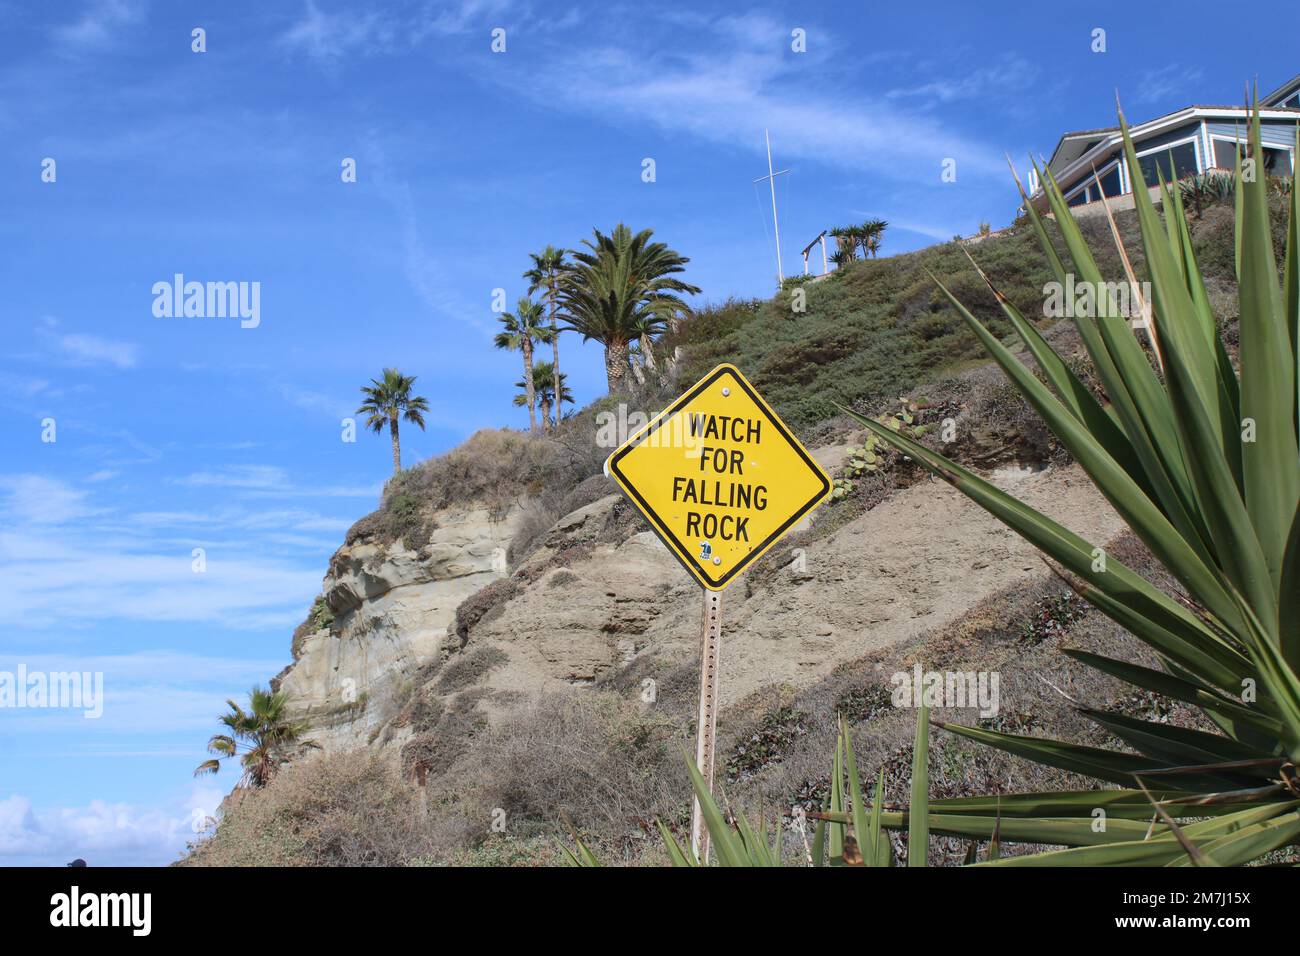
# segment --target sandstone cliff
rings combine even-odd
[[[662,680],[690,681],[698,651],[699,590],[618,494],[610,493],[556,521],[519,565],[507,570],[505,556],[528,502],[517,503],[494,519],[484,507],[436,512],[436,528],[420,549],[363,536],[337,551],[322,588],[334,622],[304,636],[297,659],[278,679],[297,711],[311,721],[311,738],[328,750],[370,745],[398,752],[416,739],[426,751],[455,729],[443,716],[455,708],[489,720],[542,692],[581,692],[599,682],[652,687]],[[724,594],[723,707],[771,685],[797,689],[823,678],[841,664],[949,625],[994,593],[1046,578],[1048,570],[1033,549],[946,484],[924,479],[846,522],[836,522],[835,504],[820,508],[814,521],[837,523],[830,533],[798,535]],[[1036,471],[1011,467],[994,472],[996,482],[1095,542],[1108,542],[1123,526],[1076,466]],[[427,771],[428,759],[412,752],[402,760],[418,775]],[[843,459],[842,447],[816,451],[828,465]]]

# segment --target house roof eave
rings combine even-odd
[[[1135,142],[1155,134],[1168,126],[1175,126],[1183,122],[1214,117],[1227,118],[1244,118],[1250,116],[1251,110],[1245,107],[1209,106],[1197,106],[1186,107],[1134,126],[1130,126],[1130,134]],[[1119,126],[1091,131],[1081,131],[1065,135],[1053,153],[1053,161],[1067,139],[1090,135],[1102,135],[1103,139],[1053,175],[1060,182],[1070,180],[1081,171],[1087,171],[1089,165],[1108,153],[1123,140]],[[1294,119],[1300,122],[1300,109],[1287,107],[1261,108],[1261,119]]]
[[[1300,73],[1293,77],[1260,99],[1260,104],[1271,104],[1285,99],[1300,89]]]

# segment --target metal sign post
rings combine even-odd
[[[700,697],[697,730],[696,762],[710,793],[713,789],[716,721],[719,704],[719,649],[721,629],[721,591],[831,494],[832,481],[738,369],[726,363],[717,367],[610,455],[604,471],[629,498],[678,561],[703,588]],[[699,862],[707,863],[710,842],[698,800],[693,803],[691,846]]]
[[[696,764],[712,794],[715,761],[714,750],[719,682],[719,651],[721,628],[721,592],[702,589],[703,601],[699,708],[697,726]],[[709,851],[709,834],[703,820],[700,802],[697,796],[693,804],[691,831],[692,852],[703,865],[707,863]]]

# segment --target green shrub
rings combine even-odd
[[[772,763],[780,760],[790,752],[798,738],[807,733],[808,715],[790,706],[783,706],[763,716],[757,728],[737,742],[727,760],[724,774],[728,782],[736,783],[756,774]]]

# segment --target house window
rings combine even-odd
[[[1289,176],[1293,170],[1290,152],[1285,149],[1263,145],[1263,165],[1267,176]],[[1235,151],[1244,145],[1230,140],[1216,139],[1214,143],[1215,153],[1215,166],[1230,170],[1235,168]]]
[[[1290,154],[1288,150],[1264,146],[1263,150],[1264,156],[1264,166],[1268,176],[1287,176],[1291,174],[1292,166]]]
[[[1119,166],[1117,164],[1111,167],[1110,171],[1100,177],[1101,190],[1107,198],[1118,196],[1122,192],[1120,178]]]
[[[1157,186],[1162,175],[1167,183],[1170,179],[1171,163],[1175,174],[1173,178],[1180,179],[1198,172],[1195,147],[1193,140],[1166,148],[1158,149],[1138,158],[1143,177],[1148,186]]]
[[[1082,206],[1088,202],[1088,190],[1085,189],[1080,191],[1070,198],[1067,202],[1070,207]]]
[[[1214,139],[1214,163],[1216,167],[1230,170],[1235,168],[1236,156],[1239,144],[1234,141],[1219,139]]]

